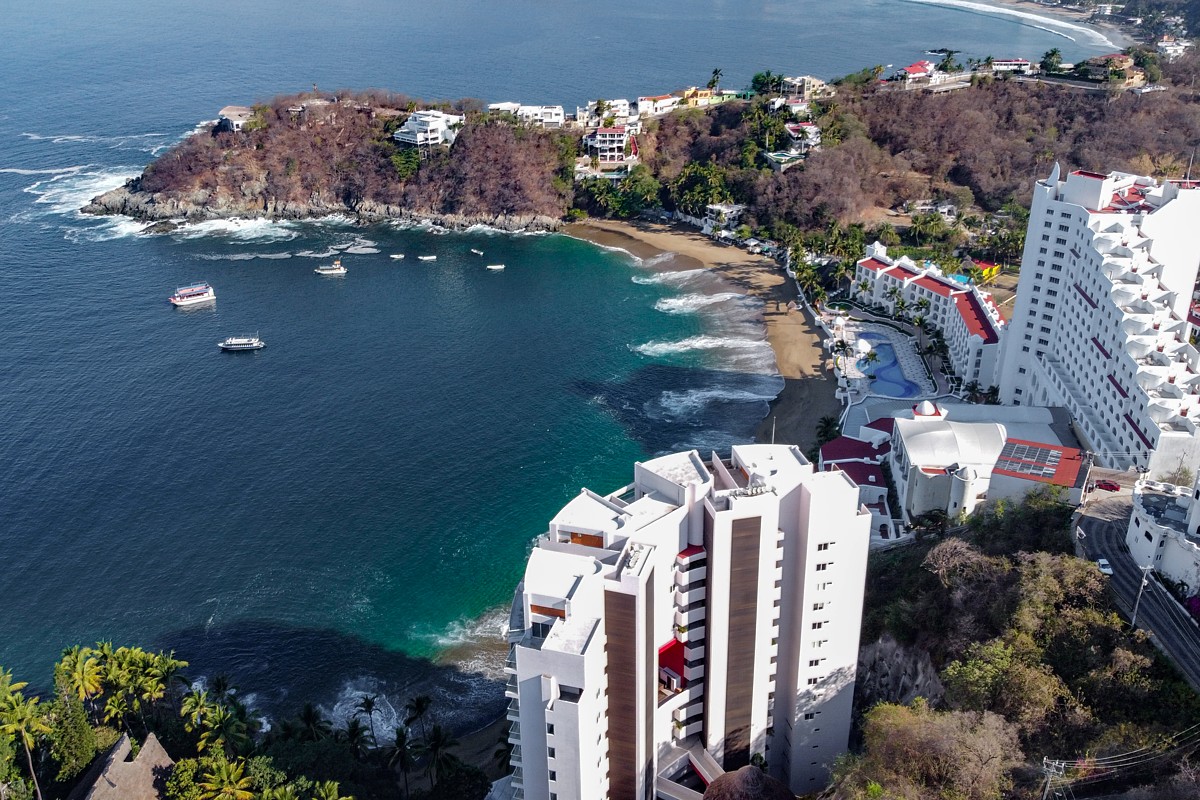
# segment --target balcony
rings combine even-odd
[[[515,675],[516,671],[516,649],[515,645],[510,647],[508,655],[505,662],[504,669],[507,674],[511,675]]]
[[[506,714],[506,719],[510,721],[519,721],[520,717],[519,706],[519,700],[515,698],[511,698]]]
[[[690,567],[685,571],[677,569],[675,577],[675,583],[677,587],[681,588],[693,583],[700,582],[706,580],[707,574],[706,562],[702,562],[697,567]]]
[[[520,745],[514,745],[510,754],[509,761],[511,767],[520,767],[522,763],[522,749]]]
[[[518,681],[516,675],[511,675],[508,680],[505,687],[505,696],[513,700],[518,699]]]
[[[679,627],[686,627],[690,628],[693,624],[704,621],[706,617],[706,609],[704,601],[701,601],[680,609],[677,609],[675,615],[675,625]]]
[[[685,588],[677,589],[674,595],[675,604],[678,608],[683,609],[691,607],[697,603],[702,603],[706,598],[706,584],[703,582],[696,582]]]

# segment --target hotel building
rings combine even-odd
[[[996,384],[996,371],[1005,324],[990,295],[973,285],[945,277],[937,267],[929,264],[920,267],[906,256],[892,259],[882,243],[876,242],[866,248],[865,258],[857,262],[853,289],[863,302],[884,307],[896,314],[899,300],[903,300],[911,317],[920,316],[941,331],[947,346],[950,365],[965,384],[977,381],[984,389]]]
[[[1072,416],[1076,434],[1101,466],[1123,469],[1136,466],[1160,474],[1184,465],[1195,468],[1200,452],[1200,354],[1189,342],[1187,317],[1200,260],[1200,239],[1192,229],[1200,215],[1200,191],[1186,184],[1114,172],[1108,175],[1077,170],[1062,178],[1057,164],[1048,178],[1035,184],[1014,313],[1005,339],[998,372],[1001,403],[1066,407]]]
[[[834,759],[848,748],[871,514],[859,505],[858,488],[841,472],[818,473],[794,445],[739,445],[727,460],[688,451],[635,464],[633,483],[604,497],[585,489],[558,513],[535,545],[514,598],[509,624],[512,647],[507,663],[512,775],[497,783],[491,796],[535,800],[650,800],[657,796],[696,800],[711,779],[763,757],[771,773],[802,794],[825,788]]]

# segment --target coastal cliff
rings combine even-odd
[[[82,209],[85,214],[124,215],[140,220],[164,223],[238,217],[300,219],[342,214],[365,220],[429,221],[452,229],[481,225],[507,230],[557,230],[572,201],[576,138],[557,132],[523,127],[497,115],[468,112],[451,148],[426,148],[423,153],[397,146],[392,136],[417,104],[401,96],[365,92],[336,98],[284,97],[256,107],[240,131],[224,130],[219,125],[186,138],[147,166],[143,174],[95,198]]]

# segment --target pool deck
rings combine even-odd
[[[929,378],[921,357],[918,353],[912,338],[888,326],[849,318],[840,328],[842,337],[853,349],[853,354],[837,358],[838,366],[843,373],[852,402],[856,396],[888,396],[878,394],[872,390],[873,381],[859,367],[857,345],[861,334],[870,333],[884,337],[895,350],[897,361],[906,379],[918,386],[918,392],[913,398],[926,397],[941,393]]]

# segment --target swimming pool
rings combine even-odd
[[[904,398],[914,397],[921,393],[920,387],[906,377],[896,357],[895,349],[887,337],[880,333],[864,332],[859,334],[858,338],[870,342],[874,353],[879,357],[874,363],[866,363],[865,359],[857,360],[857,366],[865,375],[874,376],[869,388],[873,394],[889,397]]]

